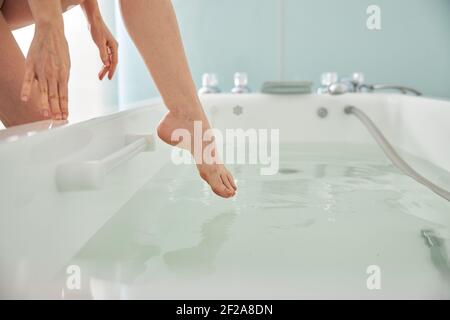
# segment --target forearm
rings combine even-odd
[[[81,5],[83,11],[85,15],[88,22],[89,26],[93,24],[94,22],[102,20],[102,18],[98,4],[97,0],[85,0]]]
[[[57,24],[63,26],[63,22],[61,2],[60,0],[28,0],[29,6],[31,10],[35,23],[37,27],[53,24]]]

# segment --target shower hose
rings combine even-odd
[[[346,114],[352,114],[358,118],[364,125],[380,147],[393,164],[405,174],[409,176],[435,193],[450,202],[450,192],[440,187],[421,175],[416,171],[404,160],[401,157],[370,118],[361,110],[353,106],[347,106],[344,110]]]

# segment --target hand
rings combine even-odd
[[[97,19],[95,22],[91,23],[90,28],[91,35],[93,40],[99,49],[100,55],[103,65],[98,75],[99,79],[102,80],[107,73],[110,81],[113,77],[117,67],[118,61],[118,44],[114,37],[102,19]]]
[[[44,25],[36,25],[35,34],[28,53],[26,61],[26,70],[21,95],[22,101],[28,101],[30,97],[34,80],[38,81],[41,99],[40,107],[42,115],[46,118],[52,117],[55,120],[66,120],[68,116],[68,83],[70,68],[70,58],[68,45],[64,33],[64,27],[62,23],[55,22]]]

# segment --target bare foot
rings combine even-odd
[[[171,145],[181,147],[189,150],[193,155],[193,150],[190,150],[178,141],[172,141],[172,133],[177,129],[185,129],[189,131],[192,137],[194,137],[194,121],[202,121],[203,126],[202,127],[203,133],[209,128],[209,124],[206,118],[203,114],[199,114],[193,117],[169,112],[161,121],[157,129],[158,135],[163,141]],[[214,193],[222,197],[227,198],[234,196],[237,189],[233,177],[225,167],[224,165],[215,163],[216,164],[206,164],[203,160],[201,164],[197,163],[197,167],[200,175],[210,186]],[[202,140],[202,146],[205,147],[205,144]],[[192,146],[195,144],[191,143],[188,145]]]

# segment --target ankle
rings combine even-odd
[[[195,108],[197,109],[191,108],[173,108],[169,110],[170,115],[174,117],[174,118],[181,119],[189,121],[203,121],[205,118],[203,110],[200,108]]]
[[[165,104],[169,110],[171,114],[177,117],[182,118],[189,118],[201,116],[203,115],[203,108],[199,100],[190,98],[192,99],[177,99],[177,101],[165,101]]]

